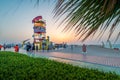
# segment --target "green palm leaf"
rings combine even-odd
[[[79,37],[79,39],[83,41],[90,37],[94,37],[92,36],[97,35],[97,39],[98,38],[102,39],[101,38],[108,29],[109,31],[108,36],[108,40],[110,39],[112,35],[115,31],[117,27],[117,26],[120,22],[120,0],[58,0],[58,1],[54,10],[55,15],[54,16],[55,19],[56,17],[58,22],[61,16],[62,17],[64,13],[66,16],[63,20],[61,24],[66,24],[63,31],[65,32],[70,31],[73,29],[78,37]],[[118,32],[118,36],[116,36],[117,40],[116,38],[117,41],[118,37],[120,35]]]

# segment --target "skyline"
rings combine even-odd
[[[0,28],[0,43],[21,43],[23,40],[28,39],[30,38],[32,43],[33,39],[32,37],[33,33],[33,28],[32,19],[37,16],[41,15],[46,22],[46,35],[49,36],[50,36],[50,40],[54,42],[59,43],[66,42],[70,44],[80,44],[83,42],[78,41],[76,37],[75,38],[75,34],[72,30],[70,33],[67,33],[61,32],[63,28],[64,27],[61,27],[57,28],[59,24],[59,22],[55,23],[55,21],[53,17],[53,12],[52,12],[54,8],[56,0],[48,1],[41,1],[39,4],[39,6],[35,6],[35,2],[34,1],[26,0],[11,0],[13,1],[7,0],[1,0],[0,3],[0,18],[1,16],[0,23],[1,21]],[[105,43],[105,39],[104,39],[98,42],[98,40],[88,40],[82,43],[84,43],[94,44],[101,43],[103,40]],[[120,40],[117,41],[119,44]]]

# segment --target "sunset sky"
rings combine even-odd
[[[61,32],[63,28],[62,27],[58,28],[57,29],[59,22],[55,24],[55,19],[53,18],[53,14],[52,12],[54,8],[56,0],[47,1],[41,0],[41,3],[40,1],[39,6],[35,5],[36,0],[0,0],[0,43],[20,43],[24,40],[27,39],[31,39],[31,43],[33,40],[32,36],[33,34],[33,28],[32,19],[37,16],[41,15],[46,22],[46,28],[47,32],[46,35],[49,36],[50,36],[50,40],[54,42],[59,43],[66,42],[72,44],[81,44],[81,42],[77,40],[77,38],[73,37],[76,35],[73,32],[69,33],[65,33]],[[93,40],[89,40],[85,42],[83,43],[98,43],[98,41]],[[99,43],[101,43],[100,41]]]

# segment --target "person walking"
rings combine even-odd
[[[19,52],[19,46],[17,45],[15,46],[14,47],[15,52]]]
[[[26,51],[29,52],[31,51],[31,45],[29,41],[26,46]]]
[[[84,43],[82,47],[82,52],[85,53],[87,52],[86,45]]]
[[[1,44],[0,47],[0,52],[3,46]]]
[[[26,51],[28,56],[33,56],[32,47],[31,43],[29,41],[26,45]]]

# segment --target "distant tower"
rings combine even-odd
[[[42,19],[42,16],[39,16],[35,17],[32,21],[33,24],[34,22],[34,27],[33,28],[34,32],[33,36],[34,40],[35,50],[40,50],[45,46],[46,34],[46,24],[45,20]]]

